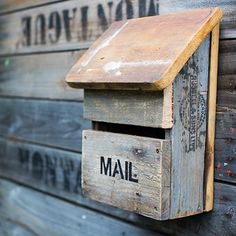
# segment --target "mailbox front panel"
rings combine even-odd
[[[168,219],[169,215],[170,183],[170,168],[171,162],[170,145],[170,141],[136,136],[97,131],[88,130],[83,132],[82,181],[82,187],[85,194],[94,199],[111,205],[135,212],[156,219]]]

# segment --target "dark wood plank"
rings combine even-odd
[[[83,208],[43,194],[35,191],[4,180],[0,180],[0,199],[1,203],[0,210],[0,225],[2,225],[0,232],[4,233],[3,235],[35,236],[36,235],[56,235],[60,236],[71,235],[89,235],[87,236],[95,235],[99,232],[100,235],[108,236],[112,235],[116,236],[125,235],[157,235],[159,234],[150,230],[141,228],[96,212]],[[5,223],[3,227],[3,222]]]
[[[75,102],[57,102],[37,100],[12,99],[2,98],[0,101],[0,134],[3,135],[29,141],[71,150],[81,151],[81,142],[82,130],[90,127],[90,122],[83,120],[83,104]]]
[[[80,58],[84,51],[80,51],[76,52],[43,54],[11,57],[6,57],[0,58],[0,95],[7,96],[39,98],[67,100],[75,100],[79,101],[83,100],[83,90],[73,89],[68,86],[65,81],[65,76],[74,63]]]
[[[236,101],[235,103],[236,97],[236,89],[232,89],[234,90],[218,90],[217,93],[217,106],[222,107],[227,107],[231,109],[235,109],[236,107]]]
[[[235,110],[231,110],[227,108],[218,108],[218,110],[216,118],[217,119],[216,124],[216,138],[219,139],[236,139],[236,112]]]
[[[219,67],[219,74],[222,75],[236,74],[236,40],[223,40],[220,42],[220,46]]]
[[[71,150],[81,151],[81,144],[82,130],[85,129],[90,128],[90,122],[83,119],[83,104],[75,102],[63,102],[31,100],[0,98],[0,131],[1,135],[29,141]],[[236,126],[235,122],[236,118],[236,112],[231,111],[227,111],[227,108],[218,108],[216,128],[216,139],[227,139],[229,138],[236,139],[236,134],[235,130]]]
[[[231,74],[233,75],[222,75],[218,76],[218,89],[221,90],[232,90],[230,91],[236,90],[236,74]],[[220,64],[219,66],[221,66]]]
[[[235,17],[236,9],[236,1],[234,0],[213,0],[209,1],[203,0],[190,0],[186,1],[178,0],[159,0],[160,8],[160,14],[163,14],[171,12],[182,11],[188,9],[198,8],[213,7],[217,6],[221,8],[224,12],[224,17],[222,21],[221,28],[221,38],[236,38],[236,26],[235,28],[236,21]]]
[[[36,6],[48,3],[51,3],[61,1],[59,0],[33,0],[35,1],[29,0],[1,0],[0,3],[0,14],[10,12],[19,10],[24,9],[30,7],[36,7]]]
[[[222,180],[233,183],[236,183],[236,140],[234,139],[216,139],[215,150],[215,178],[219,180]]]

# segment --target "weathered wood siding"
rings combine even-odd
[[[236,116],[236,28],[235,20],[236,16],[236,0],[193,1],[169,0],[130,0],[59,1],[45,0],[41,1],[17,0],[5,1],[0,2],[0,179],[0,194],[1,198],[0,215],[0,235],[94,235],[99,229],[102,235],[140,235],[156,235],[160,234],[175,235],[235,235],[236,229]],[[86,48],[115,20],[152,15],[191,8],[213,6],[221,6],[225,12],[221,27],[220,55],[219,63],[217,114],[215,153],[215,203],[213,212],[174,221],[159,222],[91,200],[82,196],[80,182],[81,144],[82,130],[90,127],[90,122],[83,119],[83,91],[70,89],[64,82],[64,78],[71,66],[83,53]]]

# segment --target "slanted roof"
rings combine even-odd
[[[206,37],[219,22],[222,16],[222,11],[218,8],[208,8],[158,16],[141,18],[118,22],[113,23],[111,27],[101,36],[79,60],[73,67],[67,76],[66,80],[71,86],[80,88],[103,89],[144,89],[161,90],[170,85],[184,65]]]

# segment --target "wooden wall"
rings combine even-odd
[[[32,1],[28,0],[2,0],[0,4],[0,204],[0,235],[18,235],[22,236],[43,235],[98,235],[129,235],[236,235],[236,0],[190,0],[186,1],[176,0],[71,0],[67,1],[39,0]],[[65,75],[73,64],[91,44],[113,21],[150,15],[163,14],[169,12],[208,6],[220,6],[225,11],[225,15],[221,25],[221,33],[219,67],[216,139],[215,151],[216,155],[215,168],[215,206],[213,212],[179,220],[159,222],[128,212],[95,202],[82,196],[80,182],[81,148],[81,131],[90,127],[90,122],[83,120],[83,91],[71,89],[64,82]]]

